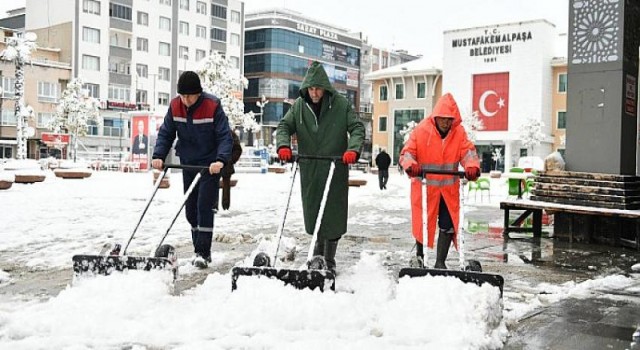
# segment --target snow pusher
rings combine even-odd
[[[504,280],[502,276],[495,274],[483,273],[481,263],[476,260],[465,260],[465,256],[464,245],[465,241],[463,225],[464,221],[464,212],[463,208],[464,202],[464,187],[460,185],[460,209],[458,231],[459,270],[445,269],[427,268],[428,247],[425,245],[428,240],[427,229],[427,214],[425,209],[427,206],[427,174],[451,175],[463,178],[465,173],[461,171],[456,171],[425,169],[423,165],[421,177],[422,196],[421,200],[422,226],[422,236],[424,244],[424,268],[402,268],[399,273],[399,278],[406,276],[410,277],[439,276],[447,276],[454,277],[465,283],[472,283],[479,285],[486,283],[499,288],[501,297],[503,290]]]
[[[108,275],[115,271],[132,270],[143,270],[147,271],[155,269],[171,270],[175,281],[177,277],[177,258],[174,247],[168,244],[163,244],[164,240],[168,234],[187,201],[187,199],[199,181],[203,171],[207,171],[209,167],[203,166],[179,165],[167,164],[155,183],[153,191],[147,201],[144,209],[123,251],[120,244],[114,245],[107,243],[98,255],[83,254],[72,256],[74,274],[77,276],[90,275]],[[173,168],[184,169],[200,170],[192,182],[185,195],[180,207],[156,248],[150,256],[131,256],[126,254],[127,250],[137,231],[151,203],[157,192],[160,185],[168,170]]]
[[[341,157],[335,156],[308,156],[300,155],[293,162],[293,173],[282,221],[278,228],[276,248],[272,258],[265,252],[259,253],[255,256],[252,267],[244,267],[240,266],[232,268],[232,291],[238,288],[238,278],[252,276],[274,278],[279,280],[298,289],[308,288],[312,290],[316,288],[323,292],[327,287],[335,291],[335,274],[328,269],[323,256],[313,256],[313,252],[322,220],[330,187],[334,172],[336,161],[341,161]],[[295,181],[299,159],[326,160],[330,162],[328,175],[322,197],[307,258],[306,268],[296,269],[290,269],[276,268],[277,256]]]

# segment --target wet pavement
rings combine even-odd
[[[625,248],[565,242],[552,238],[552,227],[543,227],[543,238],[535,239],[529,234],[513,233],[506,240],[502,235],[502,211],[495,205],[470,205],[466,215],[466,226],[470,232],[466,241],[467,259],[478,260],[482,265],[483,271],[504,276],[504,298],[516,300],[520,303],[544,301],[546,295],[553,295],[554,288],[565,283],[576,283],[612,275],[633,276],[638,283],[627,289],[600,288],[588,296],[562,298],[558,301],[552,299],[508,324],[509,335],[503,349],[640,349],[632,345],[632,336],[640,322],[640,272],[632,273],[631,266],[640,262],[640,252]],[[337,255],[338,273],[357,262],[363,250],[389,252],[386,264],[390,274],[397,276],[400,269],[407,266],[414,245],[408,221],[387,225],[368,225],[363,221],[349,223],[349,231],[340,242]],[[44,298],[55,295],[71,281],[71,271],[67,269],[56,271],[30,271],[27,267],[3,267],[17,279],[15,283],[0,289],[0,293],[28,295]],[[212,272],[228,273],[230,268],[255,248],[255,242],[236,244],[214,242],[214,249],[225,253],[227,258],[224,263],[199,273],[183,276],[177,281],[176,292],[180,293],[202,282]],[[305,234],[288,234],[304,249],[309,246],[309,236]],[[447,262],[450,268],[457,268],[458,254],[452,251]],[[392,217],[408,217],[405,208],[387,213]],[[190,256],[190,246],[177,247],[181,258]],[[296,257],[302,264],[307,252],[303,250]],[[351,216],[368,209],[356,207]],[[265,232],[248,232],[251,236],[276,230]],[[549,291],[545,291],[544,282],[549,284]],[[505,313],[510,311],[505,304]]]

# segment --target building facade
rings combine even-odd
[[[557,33],[554,25],[545,20],[528,21],[446,31],[444,32],[443,73],[443,92],[451,92],[456,99],[463,114],[477,113],[484,126],[483,130],[477,133],[476,145],[481,162],[483,173],[494,169],[503,170],[517,164],[518,159],[523,156],[538,156],[543,158],[554,149],[554,106],[560,107],[561,103],[557,100],[554,104],[553,82],[555,78],[552,62],[556,54]],[[522,144],[521,129],[528,127],[531,118],[543,123],[541,144],[531,147]],[[503,156],[504,162],[496,165],[492,158],[492,154],[497,148]]]
[[[409,122],[418,122],[428,116],[441,94],[442,71],[425,58],[420,58],[412,61],[372,72],[365,75],[365,79],[371,82],[373,87],[373,148],[374,158],[381,148],[386,149],[392,159],[392,164],[397,164],[400,151],[404,143],[404,136],[402,132]]]
[[[43,48],[32,53],[31,63],[23,66],[24,72],[24,104],[33,108],[34,112],[33,118],[28,120],[27,158],[37,159],[51,155],[59,156],[65,151],[67,144],[53,144],[47,141],[46,135],[49,131],[48,126],[56,110],[60,83],[66,83],[71,77],[71,65],[60,60],[60,50]],[[0,159],[16,158],[17,153],[16,137],[17,131],[17,120],[15,112],[15,75],[16,67],[13,61],[0,60],[0,86],[2,90],[0,97]],[[6,38],[23,34],[10,29],[0,27],[0,53],[6,48]]]
[[[93,158],[92,153],[99,154],[115,153],[129,154],[131,125],[128,111],[147,110],[152,114],[164,115],[172,98],[176,95],[177,80],[182,71],[196,69],[198,62],[215,50],[231,60],[241,74],[243,62],[244,3],[236,0],[79,0],[26,0],[26,30],[38,34],[38,47],[60,47],[60,60],[71,65],[73,77],[82,77],[89,95],[100,100],[104,126],[94,125],[89,128],[89,136],[82,138],[82,150],[87,152],[89,158]],[[60,82],[55,98],[65,87],[65,82]]]
[[[257,121],[263,123],[263,128],[261,138],[265,144],[271,144],[273,140],[273,132],[279,121],[288,111],[293,100],[299,96],[299,89],[311,61],[318,61],[322,63],[335,89],[350,101],[356,112],[360,108],[360,88],[359,83],[362,40],[360,34],[354,34],[345,29],[318,21],[286,9],[269,9],[246,15],[244,74],[250,83],[244,94],[245,111],[252,111],[258,114]],[[270,102],[261,110],[257,104],[263,96]]]

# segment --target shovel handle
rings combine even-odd
[[[465,176],[465,172],[463,171],[446,170],[434,169],[426,169],[425,166],[422,166],[422,175],[419,177],[424,177],[424,175],[430,174],[449,175],[453,175],[458,176],[462,178]]]
[[[193,170],[208,170],[209,166],[196,165],[192,165],[172,164],[166,164],[163,166],[167,169],[174,169]]]

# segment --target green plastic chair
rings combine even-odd
[[[490,181],[487,177],[481,177],[477,179],[476,183],[479,191],[480,191],[481,195],[481,201],[485,201],[483,195],[485,191],[487,192],[489,200],[490,202]]]
[[[523,190],[523,194],[525,194],[530,195],[535,185],[535,180],[532,178],[530,178],[525,180],[525,185]]]
[[[473,181],[468,181],[467,184],[467,198],[470,198],[470,195],[473,190],[474,194],[474,199],[475,201],[477,191],[479,190],[477,182]]]

